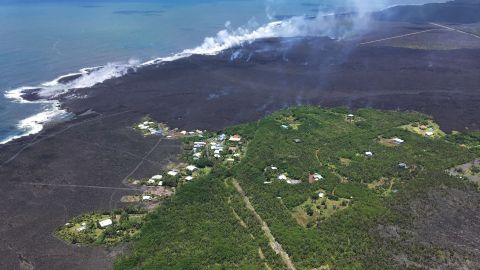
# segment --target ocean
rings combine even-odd
[[[159,0],[140,0],[136,1],[114,0],[83,1],[55,0],[34,1],[30,0],[0,0],[0,94],[0,144],[16,138],[41,131],[45,122],[61,120],[70,117],[67,113],[58,109],[56,103],[43,101],[29,102],[18,97],[21,90],[32,88],[43,88],[47,97],[52,97],[66,89],[90,86],[110,78],[121,76],[130,70],[154,59],[170,60],[196,53],[215,53],[220,50],[259,38],[287,35],[292,36],[306,34],[297,30],[293,31],[290,24],[281,25],[282,31],[277,30],[279,24],[293,17],[306,18],[335,13],[362,12],[381,9],[398,4],[422,4],[425,0],[374,0],[370,1],[352,0]],[[78,74],[83,76],[67,85],[60,83],[58,79],[67,74]]]

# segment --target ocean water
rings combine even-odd
[[[222,49],[261,37],[278,36],[292,36],[306,34],[297,28],[292,29],[292,21],[279,26],[272,22],[291,20],[292,16],[312,16],[342,12],[375,10],[398,4],[422,4],[425,0],[299,0],[139,0],[135,1],[113,0],[84,1],[80,0],[0,0],[0,144],[27,134],[39,133],[45,122],[63,118],[69,116],[57,110],[54,102],[27,102],[18,98],[19,90],[25,87],[43,85],[51,96],[67,86],[58,83],[54,79],[66,74],[82,72],[86,75],[76,81],[70,88],[89,86],[109,78],[122,75],[131,67],[154,59],[171,56],[183,51],[182,57],[194,53],[214,53]],[[105,67],[92,73],[84,67]],[[322,22],[315,22],[314,29]],[[293,22],[298,27],[299,19]]]

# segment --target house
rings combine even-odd
[[[203,134],[203,131],[197,129],[195,132],[198,134]]]
[[[220,150],[216,150],[215,149],[214,154],[220,154]]]
[[[373,155],[373,153],[369,151],[364,153],[366,154],[365,155],[368,157],[372,157]]]
[[[187,131],[183,130],[180,132],[182,135],[186,135],[187,133]]]
[[[214,154],[214,157],[218,159],[218,158],[222,157],[218,154]]]
[[[163,186],[163,181],[159,181],[158,186]]]
[[[355,116],[352,114],[348,114],[347,117],[349,118],[353,118]]]
[[[287,180],[288,179],[286,175],[284,174],[282,174],[278,176],[278,180]]]
[[[278,170],[278,168],[272,165],[270,168],[272,170]]]
[[[152,197],[149,195],[143,195],[142,198],[143,201],[151,201]]]
[[[302,140],[298,139],[294,139],[294,142],[298,144],[298,143],[302,143]]]
[[[264,184],[272,184],[272,182],[270,181],[265,181]]]
[[[110,219],[104,219],[106,220],[99,221],[99,223],[100,227],[104,228],[109,226],[113,224],[112,220]]]
[[[434,133],[430,131],[427,131],[425,134],[425,136],[430,137],[434,135]]]
[[[178,172],[179,171],[172,170],[167,173],[167,174],[171,176],[177,176]]]
[[[193,177],[192,176],[189,176],[185,177],[185,180],[190,181],[194,180],[193,179]]]
[[[233,162],[236,161],[232,158],[229,158],[225,160],[229,162]]]
[[[200,152],[193,154],[193,158],[194,157],[200,158],[202,155],[202,153]]]
[[[318,198],[322,198],[326,195],[322,192],[319,192],[318,194]]]
[[[139,124],[138,127],[140,129],[145,130],[149,128],[149,127],[143,124]]]
[[[149,184],[154,184],[155,182],[155,180],[154,179],[150,179],[146,182]]]
[[[156,180],[160,180],[164,177],[161,175],[155,175],[150,178],[151,179]]]
[[[295,185],[300,184],[302,181],[301,180],[289,179],[286,181],[288,184]]]
[[[234,135],[229,138],[229,141],[234,142],[240,142],[241,140],[241,136],[237,134]]]
[[[309,182],[310,184],[314,184],[315,182],[323,179],[323,176],[319,175],[321,174],[316,173],[314,174],[310,174],[309,177]]]
[[[289,128],[288,125],[282,125],[280,126],[284,129],[288,129]]]
[[[240,155],[241,154],[237,153],[232,156],[236,157],[240,157]]]
[[[398,164],[399,168],[407,169],[408,167],[409,166],[405,163],[400,163]]]
[[[403,140],[399,138],[396,137],[392,139],[392,142],[395,144],[399,145],[405,142],[403,141],[405,140]]]
[[[191,172],[195,171],[196,169],[197,171],[197,167],[193,165],[190,165],[186,167],[187,170]]]
[[[206,142],[198,141],[199,142],[194,142],[194,146],[197,145],[199,147],[205,146],[206,144]]]
[[[86,229],[86,222],[82,222],[80,227],[78,228],[77,229],[78,232],[80,232]]]

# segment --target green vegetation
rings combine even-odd
[[[140,229],[143,224],[143,220],[146,213],[142,210],[134,208],[128,208],[126,209],[118,209],[111,212],[95,213],[90,213],[75,217],[56,231],[56,235],[67,242],[73,244],[77,244],[88,245],[92,244],[103,245],[114,245],[132,240],[137,236]]]
[[[411,229],[415,213],[406,211],[412,201],[426,196],[429,191],[441,188],[471,189],[470,183],[445,173],[448,169],[472,160],[479,155],[475,148],[480,142],[480,137],[459,134],[429,138],[409,128],[424,122],[436,128],[436,134],[443,134],[430,118],[422,114],[364,109],[352,112],[345,108],[325,109],[314,107],[300,107],[281,111],[258,121],[226,129],[228,135],[241,134],[243,146],[240,162],[229,164],[211,159],[208,152],[201,152],[206,159],[204,167],[212,167],[209,173],[178,189],[176,195],[170,198],[149,216],[130,254],[120,258],[114,266],[119,269],[286,269],[285,261],[272,249],[263,224],[254,216],[232,184],[232,179],[236,179],[258,214],[268,226],[271,233],[289,256],[297,269],[406,269],[395,259],[394,254],[401,254],[413,260],[436,260],[435,254],[448,252],[439,247],[423,245],[411,239],[411,234],[401,234],[395,238],[383,238],[373,230],[387,226],[397,226],[406,230]],[[379,143],[379,138],[402,138],[405,142],[394,147]],[[302,180],[297,184],[291,184],[277,177],[284,173],[288,178]],[[322,174],[323,179],[309,183],[309,176],[314,173]],[[191,148],[186,147],[185,159],[191,159]],[[374,154],[370,157],[365,155],[366,150]],[[353,120],[346,116],[354,112]]]

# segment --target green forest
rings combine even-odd
[[[282,110],[257,121],[229,128],[220,132],[228,135],[239,134],[245,140],[246,152],[240,161],[230,165],[220,162],[213,163],[211,172],[178,189],[175,195],[165,200],[154,212],[147,215],[144,225],[133,243],[131,251],[117,260],[115,269],[292,269],[272,245],[261,219],[297,269],[421,269],[421,264],[432,265],[450,260],[462,260],[462,255],[446,248],[424,243],[416,238],[414,225],[420,214],[409,210],[411,205],[435,190],[477,190],[476,184],[447,174],[448,169],[480,157],[480,136],[476,133],[439,133],[435,136],[428,137],[406,128],[432,124],[432,129],[438,127],[429,116],[414,112],[382,111],[367,109],[352,111],[346,108],[327,109],[309,106]],[[398,258],[398,254],[418,264],[407,265]],[[321,179],[312,180],[312,174],[322,175]],[[254,208],[255,213],[247,206],[246,197]],[[241,186],[242,192],[235,188],[234,182]],[[394,234],[384,228],[395,228]],[[400,138],[402,143],[391,143]],[[288,181],[280,179],[283,174]]]

